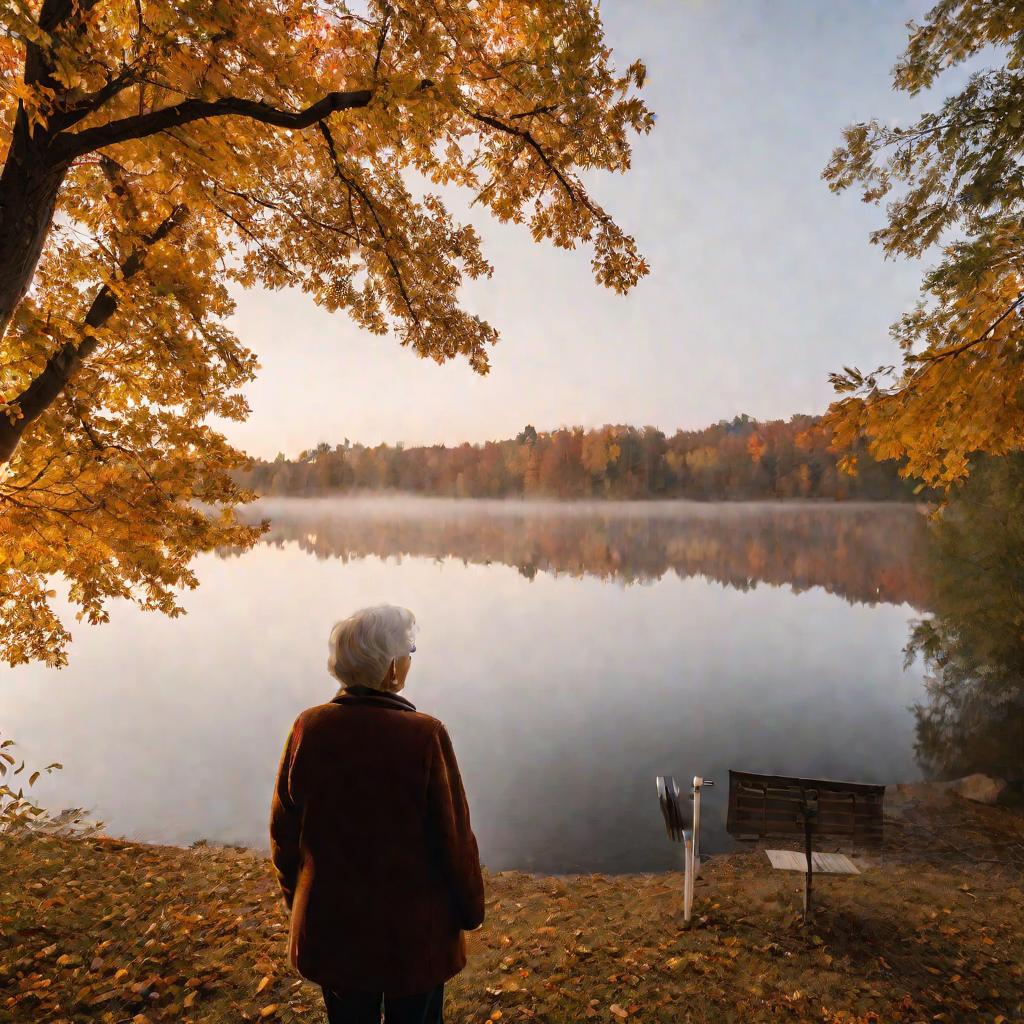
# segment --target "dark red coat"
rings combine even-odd
[[[385,992],[398,995],[426,992],[460,972],[466,960],[462,930],[478,927],[484,916],[483,881],[465,794],[452,745],[444,726],[400,696],[361,689],[344,691],[330,703],[307,709],[294,723],[284,751],[273,798],[270,826],[272,857],[291,916],[289,951],[292,963],[304,977],[330,988]]]

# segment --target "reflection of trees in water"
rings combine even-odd
[[[927,604],[919,565],[925,517],[907,505],[655,505],[643,507],[441,502],[380,499],[375,501],[295,499],[262,503],[254,512],[272,517],[267,543],[279,545],[291,542],[322,559],[400,556],[453,557],[468,563],[498,562],[515,567],[528,579],[540,572],[639,582],[655,580],[670,572],[682,577],[701,576],[734,588],[747,589],[759,583],[791,586],[796,592],[819,586],[852,602],[910,603],[921,609]]]
[[[932,526],[928,560],[931,564],[933,616],[915,625],[907,649],[908,661],[920,654],[926,666],[926,700],[916,708],[918,757],[925,769],[939,776],[951,777],[981,771],[1017,780],[1024,779],[1024,518],[1024,457],[1014,456],[983,462],[957,497]]]

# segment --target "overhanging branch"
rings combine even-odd
[[[372,218],[381,240],[383,251],[393,272],[398,289],[409,316],[418,329],[421,325],[420,318],[412,302],[399,266],[389,244],[391,240],[372,200],[359,183],[345,174],[341,166],[332,134],[328,125],[322,122],[317,126],[325,140],[333,165],[336,177],[344,184],[350,195],[354,192],[358,197]]]
[[[1022,293],[977,337],[959,344],[931,353],[925,353],[918,357],[921,362],[937,362],[960,354],[982,344],[989,339],[997,327],[1024,304],[1024,293]]]
[[[49,161],[55,164],[65,163],[85,154],[123,141],[145,137],[199,120],[228,116],[240,116],[285,129],[302,129],[322,121],[333,112],[367,106],[373,98],[372,90],[333,91],[320,100],[301,111],[286,111],[261,102],[234,97],[225,97],[212,101],[193,99],[154,111],[117,120],[75,133],[58,135],[49,148]]]

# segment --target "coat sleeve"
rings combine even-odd
[[[301,809],[292,798],[289,784],[296,743],[296,726],[292,725],[281,760],[272,798],[270,821],[270,839],[272,860],[286,904],[291,908],[296,885],[300,854]]]
[[[442,867],[463,929],[472,930],[480,925],[484,918],[484,888],[477,843],[470,824],[469,809],[453,747],[446,731],[442,725],[435,735],[428,779],[428,811],[437,841]]]

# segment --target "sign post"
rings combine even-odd
[[[693,801],[692,828],[686,828],[684,816],[679,801],[679,788],[672,776],[658,776],[656,781],[659,800],[669,838],[675,842],[681,842],[684,847],[684,884],[683,889],[684,923],[689,924],[692,913],[694,883],[700,869],[700,847],[699,843],[701,791],[704,786],[712,786],[713,782],[698,776],[693,776],[693,787],[689,798]]]

